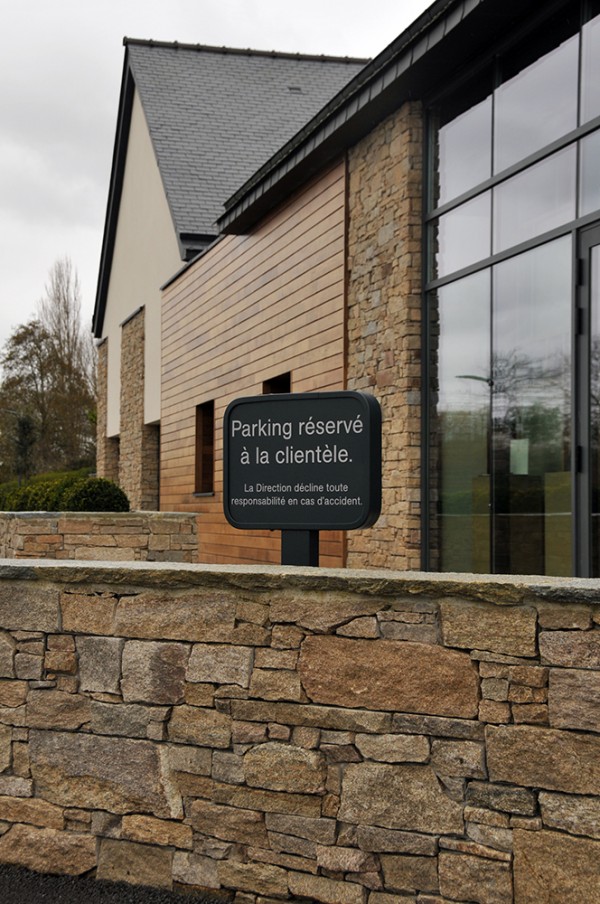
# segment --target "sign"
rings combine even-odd
[[[381,506],[381,411],[376,398],[361,392],[344,391],[327,393],[277,394],[238,399],[229,404],[224,417],[224,509],[227,520],[239,529],[324,530],[348,530],[370,526],[378,519]]]

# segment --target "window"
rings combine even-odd
[[[214,493],[214,401],[210,401],[196,406],[196,447],[195,470],[195,493],[200,494]]]
[[[492,77],[484,67],[432,105],[430,113],[430,166],[427,221],[429,269],[425,313],[429,349],[426,364],[429,479],[423,504],[424,532],[428,538],[425,566],[450,571],[600,576],[600,452],[598,402],[600,327],[600,125],[600,0],[566,0],[557,12],[508,47],[486,55],[494,60]]]
[[[291,392],[291,372],[287,372],[274,377],[263,382],[263,394],[286,394]]]

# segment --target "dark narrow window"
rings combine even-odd
[[[196,406],[196,460],[195,493],[214,493],[214,401],[210,401]]]
[[[274,377],[263,382],[263,394],[291,393],[291,373],[288,372]]]

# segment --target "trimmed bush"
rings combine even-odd
[[[62,495],[60,509],[64,511],[79,512],[126,512],[130,510],[129,500],[124,492],[114,483],[103,478],[88,477],[80,479],[65,489]]]

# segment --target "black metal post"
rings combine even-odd
[[[281,530],[281,565],[288,565],[311,566],[319,567],[319,530]]]

